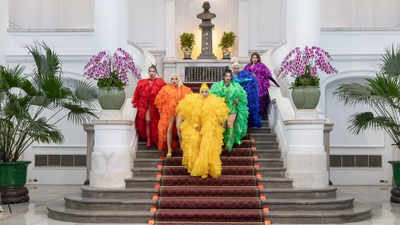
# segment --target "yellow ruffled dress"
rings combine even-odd
[[[218,97],[215,95],[211,95],[205,98],[199,94],[190,94],[180,101],[176,113],[184,119],[180,126],[181,138],[181,146],[183,153],[183,157],[182,164],[192,176],[200,176],[205,179],[209,176],[216,178],[220,176],[222,171],[222,164],[220,159],[223,143],[223,136],[224,130],[223,123],[227,120],[229,110],[225,103],[223,98]],[[200,131],[195,128],[200,127]]]

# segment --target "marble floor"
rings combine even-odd
[[[19,204],[11,206],[12,214],[10,214],[7,206],[3,205],[4,212],[0,212],[0,225],[84,225],[81,223],[69,223],[52,220],[47,218],[46,202],[61,199],[66,195],[75,194],[80,193],[80,186],[54,185],[29,185],[31,201],[29,204]],[[373,216],[371,220],[357,223],[350,223],[347,225],[400,225],[400,205],[392,204],[389,202],[390,194],[390,187],[384,186],[342,186],[344,187],[339,187],[340,193],[355,196],[357,200],[370,205],[373,209]]]

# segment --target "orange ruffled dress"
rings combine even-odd
[[[191,89],[184,85],[180,87],[170,84],[168,84],[161,89],[157,96],[155,100],[155,104],[158,109],[160,113],[160,119],[158,125],[158,136],[159,134],[158,143],[158,150],[167,150],[167,137],[168,127],[172,118],[176,115],[176,108],[180,100],[184,98],[188,94],[192,93]],[[177,133],[173,131],[173,142],[172,147],[177,147],[178,146],[175,139],[177,138]],[[176,126],[173,127],[176,129]]]

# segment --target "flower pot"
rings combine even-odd
[[[186,50],[188,51],[184,51],[184,59],[192,59],[192,56],[191,58],[192,54],[192,51],[190,50]]]
[[[296,107],[298,110],[305,109],[315,109],[319,102],[320,96],[320,91],[319,87],[315,86],[303,86],[299,87],[294,87],[291,94],[292,96],[293,102]]]
[[[1,189],[6,188],[17,188],[24,187],[26,183],[27,173],[27,168],[30,163],[32,162],[29,161],[19,161],[15,162],[4,162],[0,163],[0,187]]]
[[[223,59],[231,59],[231,52],[228,50],[223,50]]]
[[[99,88],[98,100],[103,110],[120,110],[122,106],[124,103],[126,95],[125,96],[125,91],[115,87],[111,87],[113,88]]]
[[[394,183],[397,188],[400,188],[400,161],[389,161],[388,164],[389,162],[392,166],[393,172],[393,177]]]

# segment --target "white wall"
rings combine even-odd
[[[9,6],[11,27],[18,29],[40,29],[63,28],[71,29],[72,28],[93,28],[93,6],[94,0],[11,0]]]
[[[400,25],[400,1],[396,0],[325,0],[321,0],[321,19],[322,27],[346,27],[361,28],[365,27],[372,28],[385,28],[396,27]]]

